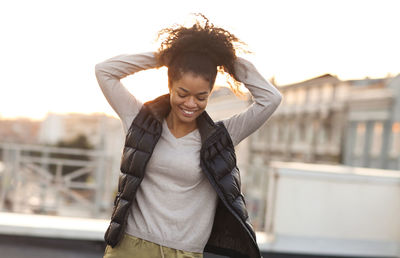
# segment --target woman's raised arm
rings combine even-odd
[[[95,72],[98,83],[104,95],[109,103],[120,118],[122,120],[125,132],[126,132],[134,118],[139,111],[142,105],[142,103],[131,94],[123,85],[120,80],[127,76],[146,69],[157,68],[157,63],[153,52],[146,52],[146,53],[127,55],[119,55],[99,63],[95,67]]]
[[[281,93],[259,73],[252,63],[245,59],[238,57],[235,63],[235,73],[238,78],[250,92],[253,98],[254,103],[243,112],[235,115],[227,119],[223,120],[223,122],[231,137],[234,145],[236,145],[245,138],[247,137],[263,125],[273,113],[280,104],[282,97]]]

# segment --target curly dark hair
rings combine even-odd
[[[235,74],[234,63],[236,59],[236,51],[239,50],[243,52],[251,52],[246,49],[247,45],[238,39],[237,37],[226,30],[215,26],[202,14],[195,14],[197,19],[192,27],[185,27],[181,25],[176,25],[159,31],[157,39],[162,41],[156,56],[159,65],[168,67],[168,84],[170,88],[173,81],[179,80],[184,72],[190,72],[201,76],[209,82],[212,90],[216,79],[217,71],[228,74],[228,83],[233,91],[240,94],[240,82]]]

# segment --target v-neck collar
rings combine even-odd
[[[164,128],[170,136],[172,136],[175,140],[179,140],[189,137],[189,136],[194,134],[199,131],[198,130],[197,128],[194,130],[181,137],[177,137],[173,134],[169,128],[167,123],[165,118],[164,120],[163,118],[163,126]]]

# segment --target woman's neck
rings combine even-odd
[[[183,137],[196,129],[197,129],[197,125],[196,121],[193,121],[193,123],[184,123],[175,118],[174,117],[170,112],[166,118],[167,125],[171,133],[177,138]]]

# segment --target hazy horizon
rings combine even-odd
[[[316,0],[294,1],[248,1],[244,3],[236,1],[204,1],[200,2],[158,1],[135,2],[131,1],[49,1],[45,0],[33,1],[22,0],[0,3],[0,20],[4,27],[0,66],[3,75],[0,88],[0,118],[20,117],[43,118],[48,112],[59,113],[77,112],[82,113],[104,113],[115,116],[114,112],[105,99],[97,83],[94,73],[95,64],[118,54],[154,51],[158,48],[154,41],[160,29],[187,20],[190,13],[203,12],[215,25],[225,28],[247,43],[253,54],[244,56],[253,62],[262,75],[267,79],[274,77],[276,84],[283,85],[303,81],[328,73],[336,76],[342,80],[386,77],[389,73],[394,76],[400,73],[398,65],[400,39],[397,34],[400,17],[397,13],[400,6],[400,1],[320,1]],[[167,92],[166,68],[158,71],[147,71],[139,73],[122,80],[126,87],[140,100],[145,101]]]

